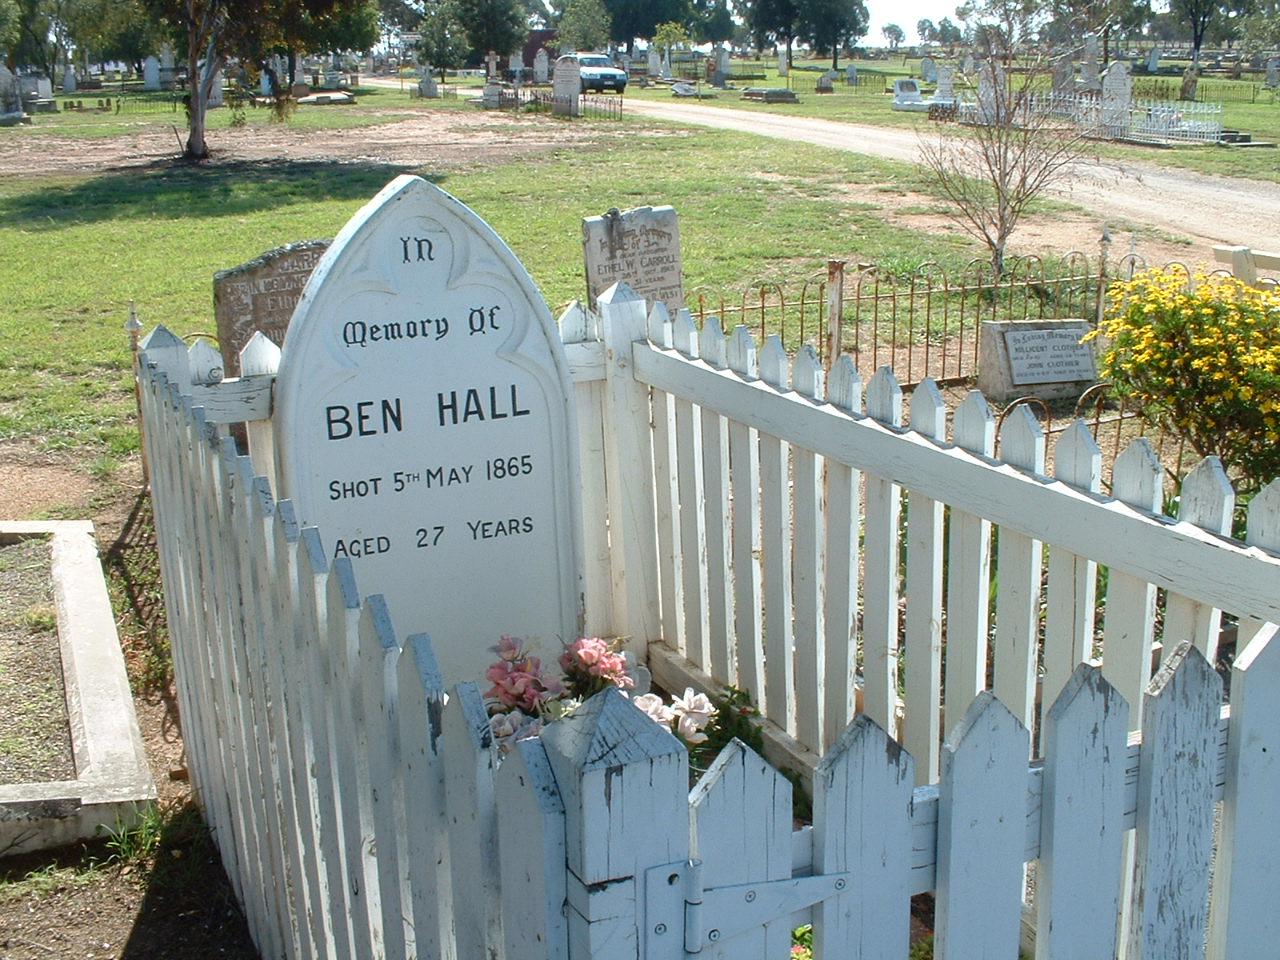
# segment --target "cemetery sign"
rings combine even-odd
[[[503,633],[527,637],[535,653],[551,658],[581,630],[580,533],[572,395],[563,350],[553,319],[528,274],[497,235],[464,205],[419,177],[401,176],[391,183],[344,228],[316,267],[298,305],[283,346],[274,413],[280,496],[293,498],[301,523],[318,525],[329,557],[351,559],[359,585],[375,585],[386,598],[398,634],[430,633],[446,683],[481,678],[493,655],[488,650]]]

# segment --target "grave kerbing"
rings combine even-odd
[[[318,525],[328,556],[351,559],[359,586],[384,594],[398,633],[429,632],[447,683],[481,678],[492,656],[488,649],[503,633],[527,637],[534,653],[551,658],[581,631],[581,538],[573,396],[562,345],[549,310],[527,273],[503,241],[462,203],[420,178],[401,175],[348,223],[316,266],[296,309],[283,348],[276,389],[275,430],[280,496],[294,499],[300,523]]]

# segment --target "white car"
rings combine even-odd
[[[593,53],[576,53],[571,55],[578,61],[581,81],[581,91],[585,93],[589,90],[600,92],[607,90],[613,90],[620,94],[624,92],[628,78],[625,72],[617,68],[606,55]]]

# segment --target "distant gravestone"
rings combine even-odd
[[[939,64],[936,71],[936,89],[934,97],[934,102],[951,102],[955,100],[954,87],[954,74],[953,67],[948,64]]]
[[[615,283],[624,281],[651,304],[662,302],[672,316],[684,306],[681,252],[676,211],[670,206],[654,207],[647,206],[624,211],[612,210],[602,216],[583,219],[583,244],[589,304],[594,307],[597,297]]]
[[[220,68],[214,75],[210,91],[208,102],[208,107],[219,107],[224,105],[223,74]]]
[[[62,87],[63,93],[73,93],[77,91],[77,78],[74,69],[68,68],[64,74]]]
[[[817,93],[834,93],[834,86],[831,77],[824,74],[818,78],[815,89]]]
[[[979,71],[979,81],[977,115],[978,122],[984,124],[994,124],[1002,119],[1001,115],[1002,100],[1006,91],[1004,70],[993,57],[983,63]]]
[[[672,70],[669,48],[663,51],[660,67],[660,77],[664,79],[670,79],[672,75]]]
[[[4,64],[0,62],[0,115],[13,115],[24,114],[19,86],[15,75]]]
[[[313,269],[331,242],[326,239],[317,239],[278,247],[238,267],[218,272],[214,277],[214,309],[219,344],[227,377],[240,376],[239,353],[255,333],[261,332],[278,346],[283,344],[292,314]]]
[[[435,99],[440,98],[440,91],[437,82],[431,72],[430,65],[428,65],[427,69],[423,74],[418,86],[420,97],[428,99]]]
[[[176,72],[173,53],[169,43],[162,44],[159,66],[159,84],[161,90],[173,90],[176,84]]]
[[[1148,74],[1156,74],[1159,70],[1159,63],[1161,52],[1158,47],[1153,47],[1149,52],[1146,67]]]
[[[847,85],[856,87],[858,84],[858,74],[856,66],[851,63],[846,66],[846,81]]]
[[[965,58],[962,65],[962,70],[965,75],[971,77],[974,73],[976,65],[972,53],[968,53]]]
[[[716,69],[727,77],[731,72],[730,51],[722,45],[718,45],[715,49]]]
[[[921,77],[925,83],[930,84],[936,83],[937,75],[935,61],[930,57],[926,55],[920,59],[920,73]]]
[[[550,66],[548,54],[545,48],[539,48],[535,56],[533,66],[533,79],[535,84],[545,84],[549,82],[550,76]]]
[[[397,636],[429,633],[446,685],[483,678],[492,646],[504,633],[528,638],[533,653],[549,661],[581,630],[580,528],[573,397],[565,355],[553,319],[527,272],[499,237],[466,206],[420,178],[402,175],[386,187],[343,228],[312,274],[284,343],[276,383],[274,425],[280,496],[292,498],[301,525],[317,525],[328,557],[350,560],[361,592],[384,595]]]
[[[785,53],[786,52],[781,52],[778,59],[778,73],[779,77],[788,77],[790,72],[790,64]]]
[[[1087,91],[1095,91],[1100,89],[1099,59],[1100,51],[1097,35],[1089,34],[1084,39],[1084,52],[1081,64],[1080,86]]]
[[[1280,85],[1280,58],[1274,57],[1267,60],[1266,69],[1267,71],[1265,85],[1269,88],[1273,89]]]
[[[1052,95],[1056,97],[1068,96],[1074,93],[1075,73],[1075,65],[1073,59],[1067,54],[1054,59],[1052,63]]]
[[[988,399],[1005,400],[1028,394],[1051,399],[1078,397],[1097,377],[1096,363],[1091,345],[1080,341],[1092,329],[1086,320],[1029,320],[1025,321],[984,321],[982,325],[979,360],[979,388]]]
[[[647,65],[648,73],[651,78],[655,78],[659,76],[661,71],[661,62],[659,53],[656,47],[651,45],[648,49],[647,56]]]
[[[1132,102],[1133,83],[1128,64],[1120,61],[1113,61],[1108,67],[1103,77],[1101,93],[1101,122],[1104,134],[1109,137],[1118,138],[1128,135]]]
[[[580,116],[581,78],[579,64],[574,57],[564,56],[557,59],[553,75],[553,86],[552,109],[553,115],[568,116]]]
[[[1180,99],[1184,101],[1193,101],[1196,99],[1199,75],[1197,69],[1192,65],[1188,65],[1183,74],[1181,83],[1180,94]]]

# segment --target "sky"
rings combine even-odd
[[[870,15],[870,28],[862,43],[868,46],[882,46],[886,44],[881,29],[889,23],[897,23],[906,34],[905,43],[909,45],[917,43],[916,23],[925,17],[936,23],[944,17],[950,17],[953,22],[957,22],[955,8],[961,0],[864,0]]]

